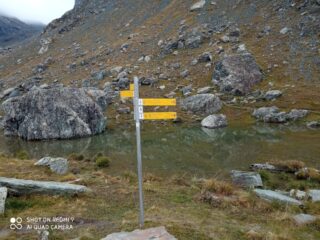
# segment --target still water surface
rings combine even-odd
[[[285,160],[293,159],[305,161],[310,166],[320,168],[320,131],[297,126],[263,125],[253,125],[245,127],[229,127],[224,129],[212,130],[200,128],[196,126],[149,126],[143,126],[142,135],[143,157],[144,170],[163,175],[168,175],[186,173],[201,176],[212,176],[225,173],[233,169],[247,169],[251,163],[264,162],[274,159]],[[135,135],[134,128],[127,129],[119,128],[113,130],[108,130],[103,134],[89,138],[73,140],[28,142],[15,138],[8,138],[0,135],[0,151],[9,154],[13,154],[18,151],[25,150],[35,159],[45,156],[60,157],[65,157],[73,153],[83,154],[87,157],[91,157],[100,152],[104,153],[112,158],[112,167],[116,173],[126,170],[135,170],[136,155],[135,150]]]

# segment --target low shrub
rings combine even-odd
[[[97,167],[102,168],[106,168],[110,166],[110,162],[111,162],[109,158],[105,156],[100,156],[95,159],[95,164],[96,162]]]

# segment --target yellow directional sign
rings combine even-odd
[[[143,119],[141,120],[159,120],[172,119],[176,119],[177,117],[177,113],[175,112],[145,112],[147,113],[143,113]]]
[[[134,91],[121,91],[120,93],[120,97],[123,98],[133,98],[134,96]]]
[[[134,91],[134,84],[130,84],[130,91]]]
[[[139,101],[139,105],[146,106],[176,106],[176,99],[140,99]]]

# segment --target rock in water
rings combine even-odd
[[[263,185],[261,177],[259,173],[253,172],[234,171],[236,170],[232,171],[231,172],[231,176],[234,184],[244,187],[254,188],[255,187],[263,187]]]
[[[136,230],[132,232],[126,232],[114,233],[109,235],[105,238],[101,239],[102,240],[150,240],[152,239],[157,240],[176,240],[176,238],[168,233],[165,228],[166,227],[159,227],[157,228],[152,228],[144,230]]]
[[[0,187],[0,214],[4,214],[5,210],[5,206],[7,195],[7,188],[5,187]]]
[[[73,88],[58,88],[46,89],[34,88],[25,95],[9,99],[2,104],[3,109],[5,113],[4,124],[5,135],[10,136],[18,136],[24,139],[29,140],[58,139],[66,139],[84,137],[101,133],[105,130],[106,120],[100,106],[94,100],[89,97],[83,89]]]
[[[222,103],[220,99],[220,98],[213,94],[200,94],[192,96],[191,96],[185,99],[181,102],[181,106],[182,110],[189,111],[193,113],[200,114],[213,114],[219,111],[222,107]]]
[[[228,126],[227,125],[227,119],[225,115],[221,114],[213,114],[215,115],[211,115],[202,120],[201,124],[202,126],[203,127],[212,129],[216,128],[220,128]]]
[[[37,166],[49,166],[51,171],[58,174],[62,175],[67,173],[68,171],[68,160],[66,159],[60,158],[56,158],[46,157],[41,159],[36,163],[34,164]]]
[[[56,182],[46,181],[39,181],[25,180],[12,178],[8,178],[0,177],[0,187],[7,187],[8,191],[16,195],[27,195],[34,194],[67,195],[74,195],[83,193],[91,191],[87,187],[80,185]]]
[[[290,205],[296,205],[300,206],[304,204],[302,202],[290,197],[284,195],[274,191],[270,190],[255,189],[254,191],[259,197],[268,201],[275,201]]]
[[[243,95],[248,94],[251,90],[253,86],[262,81],[263,77],[262,73],[259,67],[254,58],[251,54],[245,53],[247,54],[230,55],[225,57],[221,60],[215,64],[215,69],[213,75],[213,83],[219,86],[222,91],[230,93],[236,95]]]

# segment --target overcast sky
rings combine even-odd
[[[46,24],[55,19],[61,16],[67,11],[73,8],[75,0],[0,0],[0,14],[4,14],[6,15],[15,17],[23,21],[28,22],[40,22]]]

